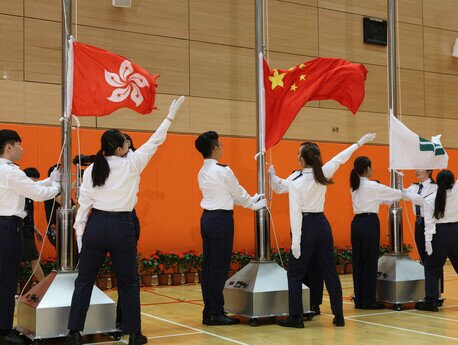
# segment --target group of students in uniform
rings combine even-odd
[[[109,252],[118,279],[119,305],[122,310],[122,331],[129,335],[129,345],[146,344],[148,339],[141,333],[140,300],[140,288],[136,262],[138,234],[138,220],[133,213],[137,198],[141,173],[161,144],[165,141],[167,132],[184,100],[183,96],[172,102],[167,116],[149,140],[135,151],[130,149],[130,138],[118,130],[113,129],[104,132],[101,138],[101,146],[92,165],[85,170],[78,200],[79,205],[74,226],[79,256],[79,269],[72,300],[68,325],[69,333],[65,340],[66,345],[82,345],[81,336],[90,302],[92,289],[105,256]],[[427,255],[421,253],[426,275],[426,299],[416,307],[423,310],[437,310],[439,281],[446,258],[450,258],[454,267],[458,270],[458,237],[454,235],[458,228],[458,193],[453,174],[446,169],[437,175],[437,192],[429,173],[425,179],[422,172],[416,172],[421,183],[402,192],[369,180],[373,168],[368,157],[361,156],[355,159],[350,178],[351,192],[355,216],[351,225],[351,240],[353,248],[355,307],[362,309],[378,309],[384,306],[376,303],[375,294],[380,228],[378,214],[380,203],[399,200],[403,197],[414,201],[417,216],[416,233],[417,246],[421,249],[422,241]],[[302,283],[306,282],[311,288],[312,310],[319,315],[324,278],[330,297],[335,326],[344,326],[341,283],[335,269],[333,236],[330,225],[324,213],[324,205],[327,186],[333,183],[332,176],[342,164],[346,163],[357,149],[375,138],[375,134],[369,133],[323,165],[320,150],[316,143],[306,142],[299,146],[298,160],[302,168],[284,180],[277,176],[272,165],[269,169],[273,190],[278,193],[288,193],[291,231],[291,249],[288,266],[289,316],[279,322],[280,326],[303,328]],[[215,131],[207,131],[195,139],[195,147],[203,155],[204,163],[198,175],[198,183],[203,197],[201,203],[203,210],[200,222],[203,245],[202,290],[204,304],[202,323],[206,325],[232,325],[240,322],[237,318],[227,316],[224,310],[223,290],[230,264],[234,234],[233,208],[235,204],[255,210],[267,207],[267,202],[263,195],[250,196],[240,184],[232,170],[218,161],[222,158],[223,144]],[[14,301],[20,256],[20,234],[25,213],[24,209],[25,198],[37,201],[52,199],[60,192],[60,173],[56,168],[45,183],[32,181],[15,163],[22,157],[21,139],[15,131],[0,129],[0,344],[23,344],[22,339],[13,331]]]

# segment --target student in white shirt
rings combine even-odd
[[[424,216],[424,199],[437,191],[437,186],[432,176],[432,170],[416,170],[416,176],[419,182],[412,185],[403,191],[403,198],[412,201],[413,211],[416,217],[415,226],[415,241],[422,265],[424,262],[426,253],[425,250],[425,237],[424,233],[425,229]]]
[[[351,227],[352,258],[354,287],[355,295],[354,300],[356,309],[383,309],[384,305],[380,303],[376,303],[376,291],[378,258],[380,242],[380,224],[378,216],[380,203],[396,201],[402,199],[402,191],[388,187],[375,181],[368,180],[372,175],[372,165],[370,159],[365,156],[360,156],[355,159],[353,168],[350,175],[351,194],[354,212],[355,215],[352,221]]]
[[[147,339],[141,332],[139,280],[136,261],[137,251],[137,241],[132,216],[132,211],[137,201],[137,194],[139,187],[140,175],[160,145],[165,141],[167,132],[177,112],[184,101],[184,96],[172,102],[167,117],[148,141],[134,152],[129,149],[129,142],[119,130],[112,129],[103,133],[101,140],[101,148],[97,154],[94,163],[85,170],[78,202],[80,206],[77,213],[74,227],[76,231],[78,249],[80,253],[79,271],[75,284],[68,325],[69,333],[65,341],[65,345],[82,344],[80,333],[83,329],[93,287],[99,270],[108,252],[111,257],[118,281],[118,289],[123,313],[122,332],[130,334],[129,344],[134,345],[147,343]]]
[[[16,131],[3,129],[0,132],[0,344],[23,344],[22,340],[12,331],[15,302],[14,296],[16,292],[21,254],[21,236],[23,220],[27,215],[25,208],[25,199],[28,198],[35,201],[42,201],[53,198],[60,192],[60,173],[57,169],[52,172],[50,178],[50,187],[29,178],[15,163],[21,159],[23,154],[23,149],[21,145],[22,140]]]
[[[437,192],[427,197],[424,204],[425,232],[425,242],[426,254],[424,263],[425,273],[425,286],[426,296],[424,302],[417,303],[416,308],[420,310],[429,311],[438,311],[439,300],[439,280],[447,257],[449,258],[456,272],[458,273],[458,186],[455,180],[454,174],[449,170],[443,170],[437,174]]]
[[[267,205],[266,199],[259,199],[263,196],[256,194],[252,198],[239,183],[233,172],[228,166],[219,163],[222,153],[223,145],[215,131],[207,131],[199,136],[195,141],[195,147],[203,155],[204,163],[198,174],[198,183],[203,197],[200,204],[203,209],[200,224],[203,243],[202,284],[202,291],[204,306],[202,323],[209,326],[238,324],[239,320],[225,315],[223,291],[229,268],[232,254],[234,231],[233,209],[235,204],[254,210],[259,210]]]
[[[319,263],[331,301],[331,309],[335,316],[333,322],[337,326],[345,326],[342,304],[342,288],[335,266],[333,237],[330,225],[323,212],[327,185],[333,183],[331,178],[340,165],[345,163],[358,148],[375,138],[375,134],[370,133],[362,137],[357,143],[352,145],[333,158],[323,166],[319,146],[311,142],[301,146],[299,155],[303,173],[297,178],[289,183],[289,195],[290,221],[292,237],[291,252],[289,258],[288,268],[289,318],[279,321],[279,325],[287,327],[303,328],[302,283],[312,258]]]

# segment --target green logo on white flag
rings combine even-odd
[[[421,137],[419,137],[419,145],[420,151],[430,151],[434,152],[435,156],[438,156],[445,155],[445,151],[442,145],[434,143],[425,139]]]

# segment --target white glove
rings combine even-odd
[[[61,174],[59,169],[57,167],[51,172],[50,177],[51,181],[54,182],[60,183]]]
[[[265,196],[265,194],[260,194],[256,193],[253,197],[251,197],[252,202],[255,203],[259,201],[259,200]]]
[[[82,247],[82,236],[77,236],[76,240],[77,242],[78,253],[81,253]]]
[[[360,138],[357,143],[359,147],[360,147],[374,140],[376,136],[376,133],[369,133]]]
[[[263,208],[267,206],[267,201],[266,199],[262,199],[252,205],[250,208],[255,211]]]
[[[174,99],[171,104],[169,108],[169,112],[167,116],[167,117],[171,122],[175,117],[177,112],[180,108],[183,103],[184,103],[185,98],[186,97],[182,96],[177,99],[179,100]]]
[[[428,255],[432,255],[433,251],[432,245],[431,241],[427,241],[425,244],[425,250]]]
[[[269,169],[268,170],[268,174],[274,176],[276,176],[276,172],[274,168],[274,165],[270,165]]]
[[[293,243],[291,246],[292,256],[293,254],[294,258],[299,259],[301,255],[300,244],[301,243],[297,244]]]

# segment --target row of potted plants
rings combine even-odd
[[[192,250],[181,252],[169,252],[157,250],[149,256],[142,256],[140,253],[137,258],[138,270],[141,277],[142,286],[151,286],[153,282],[153,276],[157,276],[158,285],[168,285],[170,277],[172,285],[181,285],[184,276],[184,283],[194,283],[197,275],[200,279],[200,273],[202,265],[202,254]],[[107,289],[110,281],[112,288],[117,286],[117,282],[111,257],[107,255],[100,269],[97,281],[97,285],[102,289]],[[335,255],[336,269],[339,274],[348,273],[352,273],[352,249],[349,245],[345,247],[335,247]],[[255,257],[254,251],[246,250],[235,250],[232,255],[229,275],[231,275],[245,266]],[[271,249],[270,258],[286,268],[287,268],[289,254],[291,248],[281,248],[277,249]],[[25,282],[29,278],[32,271],[29,263],[21,263],[19,275],[19,282]],[[41,265],[46,276],[56,267],[56,263],[54,258],[45,258],[41,260]],[[379,257],[389,252],[389,247],[386,245],[381,245],[379,251]],[[412,250],[412,246],[408,245],[404,245],[404,252],[408,253]]]

